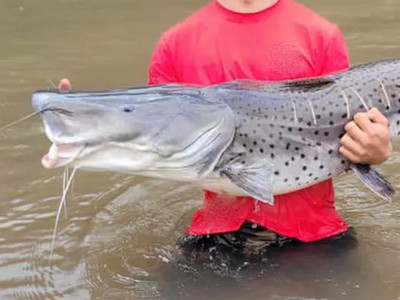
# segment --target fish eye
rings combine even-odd
[[[129,107],[125,107],[124,109],[123,107],[123,111],[127,113],[133,112],[134,110],[134,109]]]

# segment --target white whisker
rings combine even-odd
[[[383,83],[381,80],[377,79],[377,80],[379,83],[384,95],[387,102],[387,105],[389,109],[391,109],[391,105],[387,92]]]
[[[369,109],[369,108],[367,104],[362,97],[354,88],[350,87],[351,91],[353,92],[363,105],[367,112]]]
[[[350,113],[349,102],[348,98],[343,89],[340,88],[341,93],[345,102],[347,114],[347,118],[349,119],[351,118]]]
[[[47,79],[48,83],[50,83],[51,86],[55,89],[57,89],[57,87],[53,80],[51,79]]]
[[[69,173],[69,169],[67,167],[64,169],[63,178],[63,190],[62,188],[63,194],[66,188],[66,185],[69,179],[68,177]],[[67,220],[67,209],[66,200],[64,203],[64,216]]]
[[[317,125],[316,115],[315,114],[313,106],[310,100],[307,99],[307,101],[310,107],[313,120],[314,125]]]
[[[0,126],[0,131],[4,130],[23,121],[24,121],[40,113],[42,111],[36,111],[21,118],[1,127]]]
[[[75,174],[77,168],[75,167],[72,172],[70,177],[63,192],[59,206],[56,216],[55,225],[54,227],[52,240],[51,245],[50,257],[49,259],[50,265],[51,265],[54,249],[55,240],[58,226],[60,216],[62,208],[66,198],[67,193]]]

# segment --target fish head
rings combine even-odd
[[[234,135],[234,120],[227,104],[205,101],[197,89],[184,89],[172,86],[151,87],[90,93],[66,92],[35,92],[32,97],[32,105],[41,114],[46,134],[53,144],[41,163],[48,168],[67,166],[88,169],[109,170],[144,174],[162,172],[159,170],[181,170],[193,166],[197,170],[211,168],[221,154],[228,146]]]

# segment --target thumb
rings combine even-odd
[[[61,79],[58,85],[58,89],[61,91],[69,91],[71,88],[71,84],[69,80],[69,79],[68,79],[65,78]]]

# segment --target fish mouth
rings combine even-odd
[[[82,152],[86,147],[86,145],[80,144],[57,144],[53,143],[49,149],[48,153],[44,155],[41,161],[43,167],[50,169],[65,166],[69,164],[75,160]]]

